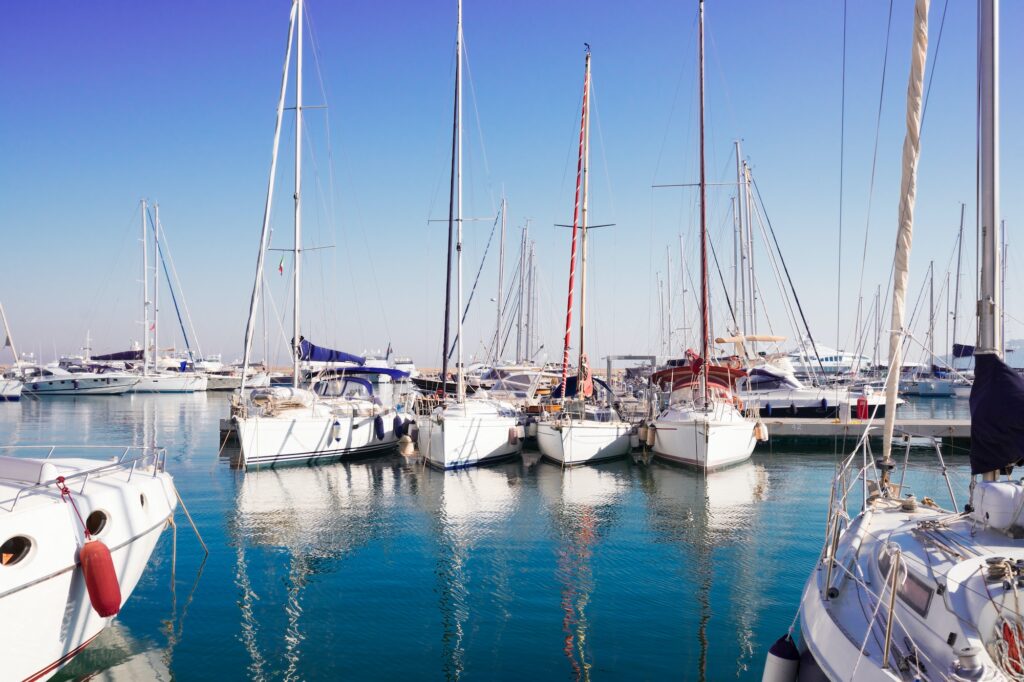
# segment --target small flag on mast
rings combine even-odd
[[[284,256],[282,256],[279,263],[278,270],[279,274],[283,276],[284,272]]]

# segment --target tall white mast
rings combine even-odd
[[[529,222],[528,220],[522,231],[521,238],[519,272],[519,286],[517,320],[516,359],[517,365],[523,361],[523,340],[525,297],[526,261],[526,250]]]
[[[301,206],[302,118],[302,77],[303,37],[303,0],[297,0],[296,33],[296,89],[295,162],[294,221],[294,260],[293,283],[293,387],[298,388],[300,383],[300,351],[301,277]]]
[[[272,155],[258,255],[256,273],[251,298],[243,351],[243,369],[241,383],[241,392],[245,389],[260,293],[265,284],[264,277],[265,257],[270,235],[270,221],[275,182],[282,120],[286,95],[294,31],[294,26],[298,5],[296,0],[292,6],[290,15],[287,44],[278,103],[276,111],[275,129],[272,150]],[[264,307],[264,334],[267,335],[266,307]],[[266,342],[264,360],[269,370],[269,358],[266,353]]]
[[[1001,267],[998,251],[1001,242],[999,214],[999,92],[999,0],[980,0],[978,8],[979,52],[979,93],[980,142],[979,159],[980,174],[979,201],[981,224],[981,268],[977,353],[982,354],[993,353],[1002,358]]]
[[[494,346],[494,365],[498,366],[501,356],[501,337],[503,310],[504,265],[505,259],[505,245],[507,209],[507,202],[503,193],[501,208],[502,215],[501,220],[497,298],[497,305],[496,326]]]
[[[747,298],[746,294],[747,278],[746,232],[744,226],[744,218],[743,203],[745,196],[745,191],[743,179],[741,141],[738,139],[734,141],[736,161],[736,181],[737,193],[734,207],[735,215],[734,220],[738,245],[738,254],[736,264],[740,285],[739,291],[736,292],[734,283],[734,305],[739,316],[740,335],[752,333],[749,327],[747,319]]]
[[[462,308],[462,224],[462,99],[461,76],[462,46],[462,0],[458,0],[456,67],[456,109],[457,165],[456,169],[457,181],[457,237],[456,244],[457,266],[457,305],[458,317],[457,340],[457,399],[460,404],[465,403],[465,382],[463,362],[463,324],[461,312]]]
[[[160,261],[159,238],[160,225],[159,214],[159,203],[154,203],[154,222],[153,226],[154,238],[154,264],[153,285],[154,289],[153,294],[153,321],[152,325],[153,329],[152,335],[153,343],[153,367],[155,371],[159,369],[158,315],[159,309],[159,283]]]
[[[743,169],[744,184],[743,188],[744,196],[743,206],[744,212],[744,221],[746,236],[747,278],[749,290],[746,296],[749,305],[750,317],[749,327],[744,332],[755,335],[757,334],[756,310],[757,306],[757,294],[755,278],[753,233],[751,211],[752,197],[750,191],[750,167],[744,160]]]
[[[706,410],[709,407],[707,373],[710,349],[710,324],[707,245],[705,152],[704,41],[704,2],[699,0],[699,119],[700,136],[699,153],[700,179],[699,183],[700,191],[701,272],[701,305],[702,323],[700,384]]]
[[[579,304],[580,316],[579,360],[577,366],[577,397],[583,398],[583,383],[585,343],[586,300],[587,282],[587,243],[588,221],[589,175],[589,123],[590,119],[589,94],[590,87],[591,55],[588,46],[585,61],[585,82],[587,90],[584,99],[587,104],[584,113],[583,130],[584,134],[582,175],[580,205],[580,227],[581,231],[580,256],[580,273],[581,283]]]
[[[141,199],[141,210],[142,264],[143,304],[144,319],[143,348],[143,375],[148,374],[149,362],[149,337],[150,333],[149,314],[148,263],[148,256],[147,243],[148,239],[146,214],[147,208],[147,200]]]

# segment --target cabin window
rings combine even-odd
[[[901,572],[904,577],[898,587],[897,594],[906,605],[922,617],[926,617],[929,609],[934,590],[931,586],[904,566]],[[879,559],[879,567],[883,577],[888,575],[891,562],[891,558],[883,546]]]
[[[30,539],[24,536],[15,536],[5,541],[0,547],[0,565],[5,566],[12,566],[22,561],[29,553],[33,544]]]
[[[89,514],[86,520],[86,527],[90,534],[97,537],[105,528],[108,522],[108,516],[104,511],[96,510]]]

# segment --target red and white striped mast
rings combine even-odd
[[[588,140],[588,106],[590,82],[590,49],[587,45],[585,57],[585,73],[579,141],[579,147],[572,230],[571,255],[569,272],[567,306],[562,369],[562,388],[560,396],[564,401],[567,381],[574,297],[574,285],[577,255],[577,237],[582,216],[584,231],[586,218],[585,191],[586,159]],[[582,323],[580,344],[582,360]],[[581,322],[584,316],[581,309]]]

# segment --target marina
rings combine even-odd
[[[255,5],[139,6],[131,14],[58,0],[55,7],[9,6],[0,28],[6,90],[20,105],[0,113],[5,261],[0,281],[0,682],[113,680],[570,679],[802,682],[1024,682],[1024,320],[1015,232],[1021,208],[1019,49],[1012,29],[1024,22],[1024,6],[997,1],[755,4],[650,2],[643,7],[445,0],[387,5],[280,0]]]

